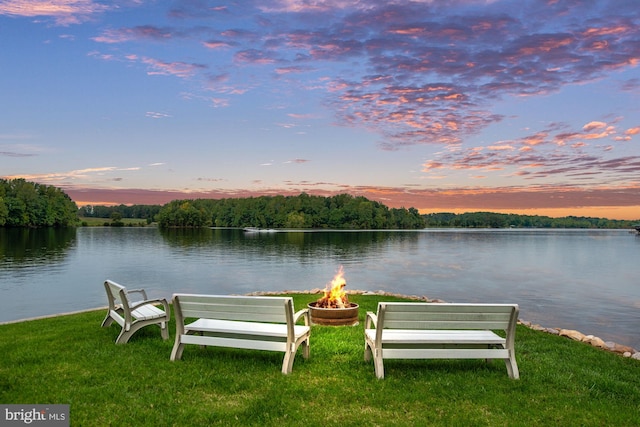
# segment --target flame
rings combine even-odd
[[[323,308],[346,308],[350,306],[346,292],[344,288],[346,285],[346,281],[344,278],[344,273],[343,268],[341,265],[338,271],[332,280],[327,286],[324,292],[324,296],[316,302],[316,306]]]

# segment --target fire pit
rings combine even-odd
[[[350,303],[345,290],[346,282],[344,277],[342,265],[330,284],[328,284],[323,297],[316,301],[308,304],[309,311],[312,324],[330,326],[352,326],[358,324],[358,304]]]

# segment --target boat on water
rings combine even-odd
[[[640,232],[640,224],[635,224],[637,225],[633,225],[633,229],[634,227],[635,229],[639,234]]]
[[[277,231],[274,229],[268,229],[252,227],[247,227],[243,228],[243,230],[245,233],[272,233]]]

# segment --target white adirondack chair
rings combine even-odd
[[[170,311],[168,303],[165,299],[148,299],[146,292],[142,289],[127,290],[124,286],[118,284],[110,280],[106,280],[104,284],[108,299],[109,305],[107,315],[102,323],[102,327],[108,327],[115,321],[123,328],[116,340],[116,344],[123,344],[127,342],[135,332],[144,327],[149,325],[158,324],[161,329],[161,335],[164,340],[169,339],[168,328],[168,324],[170,317]],[[139,301],[134,301],[130,299],[130,294],[140,294],[143,299]],[[157,307],[161,305],[162,309]]]

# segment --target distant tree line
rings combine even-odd
[[[176,200],[164,205],[157,217],[160,227],[205,227],[209,226],[228,227],[343,229],[415,229],[424,228],[425,224],[424,219],[415,208],[390,208],[378,202],[369,200],[362,196],[355,197],[344,193],[330,197],[313,196],[303,193],[297,196],[265,196],[245,198]]]
[[[28,182],[23,179],[16,179],[10,180],[0,179],[0,226],[9,227],[66,227],[76,225],[78,219],[77,214],[77,206],[68,195],[57,187]]]
[[[427,227],[451,227],[474,228],[506,228],[510,227],[521,228],[631,228],[640,221],[614,220],[598,218],[570,216],[558,218],[554,218],[545,216],[537,216],[510,214],[504,214],[488,212],[475,212],[462,214],[446,213],[433,213],[423,215]]]
[[[176,200],[163,205],[123,205],[113,206],[87,205],[79,209],[66,193],[58,188],[17,179],[11,180],[0,179],[0,227],[65,227],[78,225],[79,217],[108,218],[112,220],[111,225],[118,224],[122,218],[141,219],[149,223],[156,221],[163,227],[205,227],[209,226],[228,227],[347,229],[418,229],[428,227],[495,228],[633,228],[640,220],[633,221],[571,216],[559,218],[486,212],[477,212],[460,214],[448,213],[433,213],[421,215],[415,208],[390,208],[378,202],[369,200],[364,197],[341,194],[331,197],[311,196],[305,193],[295,196],[266,196],[246,198]]]
[[[122,204],[115,206],[86,205],[78,209],[78,214],[80,217],[95,218],[110,218],[113,220],[119,220],[123,218],[140,219],[146,220],[148,224],[151,223],[162,209],[162,205],[138,205],[138,204],[129,206]]]

